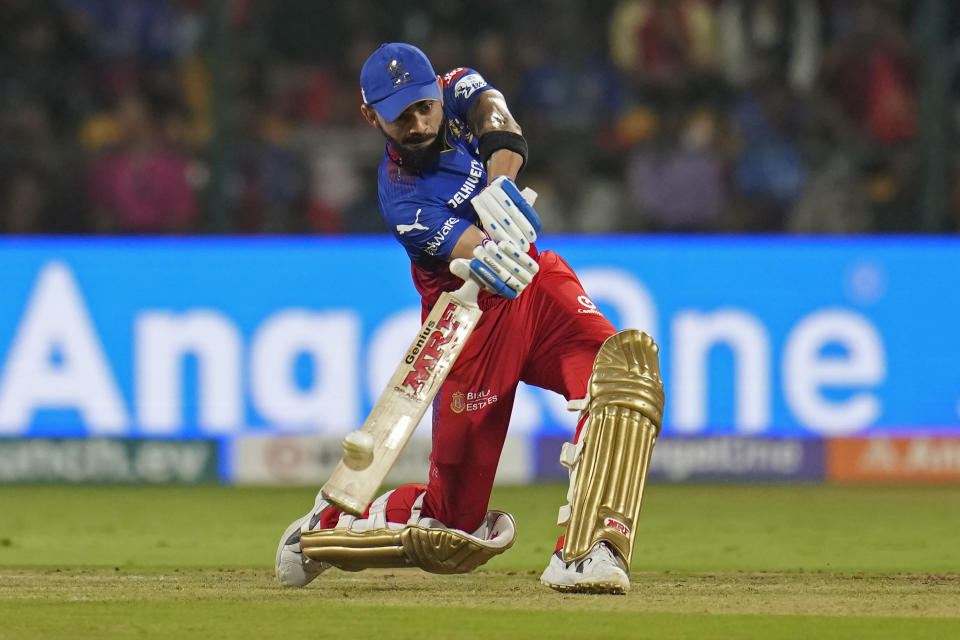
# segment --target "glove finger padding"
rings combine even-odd
[[[525,197],[529,197],[531,202],[536,200],[536,193],[526,188],[522,194],[514,182],[505,176],[499,176],[471,201],[487,234],[495,241],[510,241],[519,247],[524,254],[536,239],[541,227],[539,216]]]
[[[497,245],[502,253],[503,253],[514,267],[514,275],[528,284],[539,270],[539,266],[535,260],[528,254],[522,251],[515,245],[509,241],[500,241]]]
[[[450,270],[453,274],[465,280],[473,276],[486,290],[509,299],[514,299],[525,289],[539,269],[536,262],[512,243],[505,240],[498,244],[490,240],[485,240],[482,244],[475,246],[473,260],[461,258],[450,261]]]
[[[481,244],[476,246],[474,250],[475,259],[483,263],[497,278],[504,285],[515,292],[514,296],[505,297],[515,297],[520,294],[531,281],[536,272],[520,264],[510,257],[515,254],[520,255],[519,251],[503,251],[498,244],[490,240],[486,240]],[[504,246],[516,248],[510,243],[504,240]]]
[[[472,259],[458,258],[451,261],[449,267],[452,274],[466,281],[472,279],[479,283],[485,290],[509,299],[515,299],[518,293],[504,283],[484,262],[476,258]]]

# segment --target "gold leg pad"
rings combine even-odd
[[[634,329],[617,333],[604,342],[596,358],[589,385],[590,392],[589,419],[582,432],[583,447],[572,474],[573,483],[570,501],[570,516],[563,549],[563,561],[572,562],[585,557],[597,542],[606,541],[630,564],[632,557],[634,534],[652,451],[661,427],[664,407],[664,395],[659,369],[658,348],[650,336]]]
[[[516,533],[512,516],[503,512],[490,511],[483,527],[472,535],[459,530],[410,524],[397,529],[377,529],[365,531],[354,531],[347,529],[331,529],[306,532],[301,535],[301,546],[304,554],[313,561],[324,562],[347,571],[357,571],[368,568],[385,568],[418,567],[431,573],[446,574],[468,573],[512,546]],[[483,529],[482,537],[476,535]]]

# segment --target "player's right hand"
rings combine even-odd
[[[527,253],[522,251],[508,239],[498,243],[491,240],[485,240],[474,248],[474,259],[457,258],[450,262],[450,271],[455,275],[465,280],[472,277],[482,285],[486,290],[509,299],[515,299],[529,284],[539,269],[538,265]]]
[[[522,193],[508,176],[498,176],[484,189],[471,200],[486,233],[496,242],[509,241],[525,253],[529,250],[530,243],[534,243],[541,228],[540,218],[532,206],[536,198],[536,193],[527,187]]]

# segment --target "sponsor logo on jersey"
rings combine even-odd
[[[626,525],[626,524],[612,517],[607,517],[604,524],[605,527],[616,531],[626,537],[629,537],[630,533],[630,529]]]
[[[453,412],[458,414],[464,411],[471,412],[475,412],[494,404],[498,401],[498,396],[492,393],[492,389],[488,389],[481,391],[470,391],[466,393],[459,391],[452,394],[450,407]]]
[[[486,81],[479,74],[471,73],[458,80],[454,88],[455,98],[468,99],[477,90],[487,86]]]
[[[585,295],[580,295],[577,299],[581,306],[577,313],[588,314],[602,315],[590,298]]]
[[[444,241],[459,219],[455,217],[449,217],[444,223],[440,229],[427,244],[424,248],[424,252],[430,255],[435,255],[440,248]]]
[[[470,392],[466,393],[466,412],[477,411],[498,402],[498,396],[489,389],[484,391]]]
[[[414,230],[427,230],[429,228],[419,223],[419,216],[423,208],[418,208],[413,224],[404,224],[396,225],[396,229],[399,235],[404,235],[404,234]]]
[[[455,209],[461,204],[470,198],[480,183],[483,176],[483,166],[477,159],[472,159],[468,176],[456,193],[446,202],[450,208]]]
[[[404,361],[410,368],[401,383],[395,389],[413,398],[418,397],[424,385],[433,375],[438,362],[448,351],[447,345],[454,339],[459,323],[454,321],[455,313],[459,306],[454,302],[450,302],[444,311],[439,321],[435,324],[429,323],[423,328],[416,341],[405,357]]]
[[[458,67],[449,71],[442,76],[442,82],[444,87],[450,86],[450,85],[454,80],[465,72],[466,72],[466,68],[462,67]]]

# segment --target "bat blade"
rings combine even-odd
[[[341,459],[331,476],[320,490],[325,498],[340,509],[358,516],[363,514],[393,466],[462,350],[482,313],[477,305],[478,285],[471,280],[454,292],[443,292],[361,428],[374,438],[373,461],[363,470],[352,469]]]

